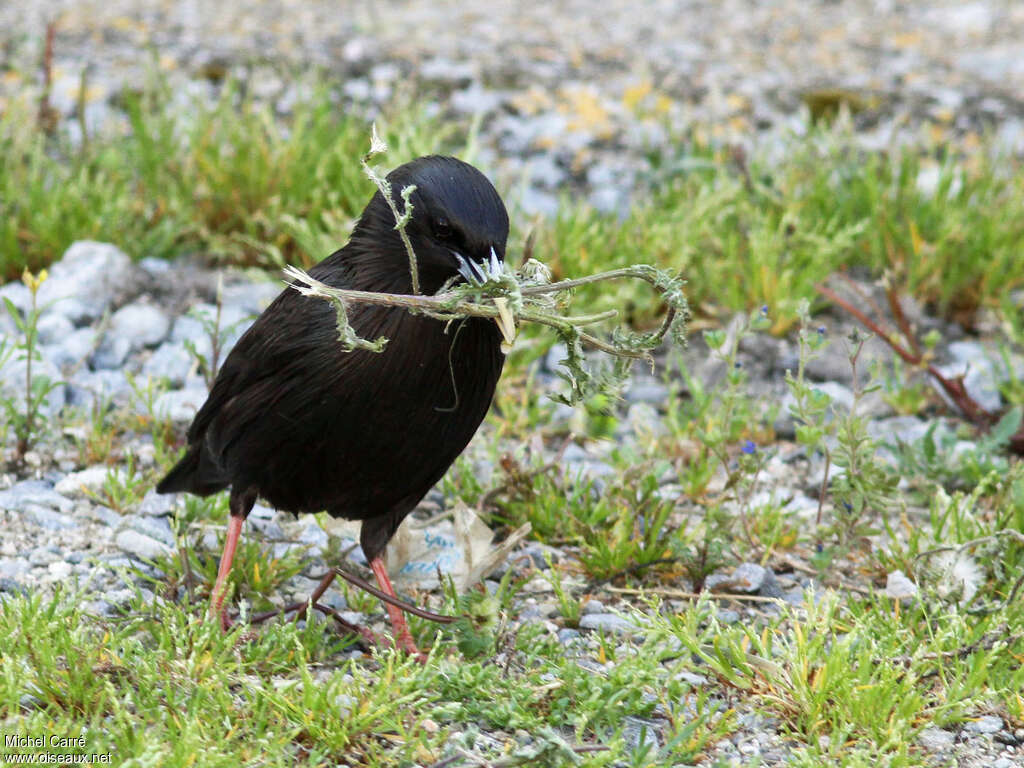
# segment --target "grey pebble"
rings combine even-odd
[[[0,579],[16,579],[30,569],[30,564],[26,559],[4,557],[0,559]]]
[[[16,580],[8,577],[4,577],[0,576],[0,593],[22,594],[24,595],[28,595],[28,590]]]
[[[568,644],[579,639],[582,635],[578,630],[570,628],[563,628],[558,631],[557,636],[559,642],[563,644]]]
[[[971,733],[984,734],[992,734],[1003,730],[1004,726],[1004,722],[1000,717],[991,715],[984,715],[973,721],[969,722],[965,725],[964,730]]]
[[[42,343],[40,347],[40,354],[54,365],[62,370],[77,365],[88,357],[92,351],[96,335],[95,329],[88,327],[83,327],[72,331],[51,343]],[[55,317],[61,318],[70,325],[70,321],[62,315],[55,315]]]
[[[42,480],[24,480],[4,491],[0,491],[0,508],[14,511],[23,512],[30,506],[42,506],[67,512],[74,506],[71,501],[55,491],[52,484]]]
[[[916,584],[911,580],[901,571],[897,570],[888,574],[885,590],[886,597],[903,601],[912,599],[917,596],[918,588]]]
[[[143,498],[136,511],[138,515],[153,517],[163,517],[169,515],[175,507],[176,503],[176,499],[173,495],[157,493],[155,489],[150,489]]]
[[[160,380],[166,380],[173,386],[182,386],[193,372],[197,369],[198,364],[196,359],[186,348],[184,343],[176,341],[166,341],[157,348],[146,360],[143,364],[141,370],[142,375]]]
[[[616,614],[604,613],[582,615],[579,624],[580,629],[598,630],[616,634],[642,634],[641,629],[634,623]]]
[[[606,611],[604,604],[600,601],[590,597],[581,607],[581,613],[584,615],[605,613]]]
[[[623,739],[628,751],[637,752],[643,750],[657,750],[660,745],[659,735],[663,728],[663,724],[658,721],[627,715],[623,720]]]
[[[63,561],[57,561],[50,564],[48,567],[49,574],[56,580],[64,580],[71,576],[73,569],[72,565],[70,563]]]
[[[505,100],[502,94],[483,87],[478,82],[474,82],[464,89],[453,91],[450,97],[452,108],[458,113],[473,115],[490,113],[499,109]]]
[[[156,399],[153,409],[158,416],[180,423],[190,422],[207,398],[208,393],[205,387],[196,386],[180,390],[176,390],[163,393]]]
[[[628,403],[646,403],[657,406],[663,406],[667,403],[669,396],[669,388],[660,381],[648,376],[635,376],[622,395]]]
[[[169,547],[174,546],[175,542],[174,534],[167,517],[154,517],[138,515],[126,515],[121,520],[119,529],[136,531]]]
[[[103,487],[111,473],[111,468],[105,465],[96,465],[67,475],[55,484],[54,490],[65,496],[72,497],[87,497],[89,493],[95,493]]]
[[[248,281],[229,284],[224,286],[221,293],[222,313],[222,321],[225,316],[230,316],[232,323],[243,321],[248,317],[258,315],[281,293],[284,286],[278,280],[259,280],[252,282]],[[231,308],[227,313],[223,312],[225,307]]]
[[[52,383],[57,385],[46,395],[40,406],[40,413],[48,419],[54,418],[64,406],[66,401],[66,393],[64,387],[60,385],[62,374],[58,367],[50,359],[44,358],[32,361],[31,374],[33,378],[47,378]],[[6,398],[12,398],[23,409],[27,361],[16,356],[12,359],[6,360],[0,368],[0,393]]]
[[[142,560],[154,560],[173,551],[168,545],[156,539],[132,529],[124,529],[117,534],[115,542],[120,549]]]
[[[130,257],[114,245],[89,241],[79,241],[72,244],[65,252],[61,260],[53,264],[49,270],[49,278],[40,287],[37,298],[39,305],[47,307],[47,311],[63,314],[76,324],[96,320],[109,308],[122,288],[126,275],[132,268]]]
[[[45,313],[39,317],[37,325],[37,334],[38,342],[42,345],[58,344],[75,330],[73,324],[66,316],[55,313]]]
[[[108,507],[101,505],[96,505],[89,508],[88,513],[91,518],[96,521],[116,529],[121,524],[121,515]]]
[[[84,369],[77,372],[74,377],[68,382],[69,388],[68,400],[71,405],[91,409],[95,404],[107,401],[117,404],[126,404],[133,395],[132,388],[122,370],[101,370],[93,371]]]
[[[933,751],[941,751],[952,747],[955,742],[955,734],[949,731],[933,727],[923,729],[918,736],[918,742],[926,749]]]
[[[963,385],[970,397],[986,411],[997,412],[1002,407],[1002,399],[999,388],[1001,377],[992,361],[983,357],[974,360],[957,362],[951,364],[936,366],[937,370],[948,379],[963,376]],[[933,387],[947,403],[951,401],[943,389],[933,382]]]
[[[310,556],[317,557],[321,556],[326,552],[328,545],[328,533],[313,520],[308,520],[298,537],[297,541],[302,544],[307,545],[307,552]]]
[[[705,581],[706,588],[712,591],[732,592],[782,598],[784,594],[777,581],[772,571],[757,564],[748,562],[737,566],[731,574],[711,574]]]
[[[74,518],[46,507],[35,505],[29,505],[25,511],[29,519],[37,525],[45,529],[54,531],[61,530],[69,530],[78,527],[78,523]]]

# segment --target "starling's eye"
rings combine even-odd
[[[441,239],[450,239],[453,233],[452,227],[449,221],[443,217],[439,217],[434,220],[433,225],[434,232],[437,237]]]

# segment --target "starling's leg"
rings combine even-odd
[[[229,502],[230,512],[227,535],[219,566],[217,578],[211,595],[210,616],[218,616],[223,631],[230,629],[231,623],[223,606],[226,589],[226,581],[231,569],[233,559],[242,528],[244,522],[256,500],[256,494],[252,492],[237,493],[232,489]]]
[[[419,658],[424,658],[424,655],[420,653],[416,647],[410,632],[402,610],[390,603],[386,603],[392,626],[396,646],[403,649],[408,653]],[[370,566],[374,573],[381,589],[392,597],[397,597],[392,586],[382,559],[379,555],[370,562]]]

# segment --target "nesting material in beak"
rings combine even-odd
[[[506,354],[511,350],[516,337],[516,328],[514,316],[508,305],[508,299],[503,297],[497,297],[492,299],[499,313],[495,320],[503,337],[503,341],[501,347],[503,353]]]

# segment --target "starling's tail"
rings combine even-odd
[[[166,494],[178,492],[187,492],[203,496],[209,495],[227,487],[228,483],[218,477],[212,477],[206,462],[202,460],[202,451],[200,445],[192,445],[181,459],[156,486],[157,493]]]

